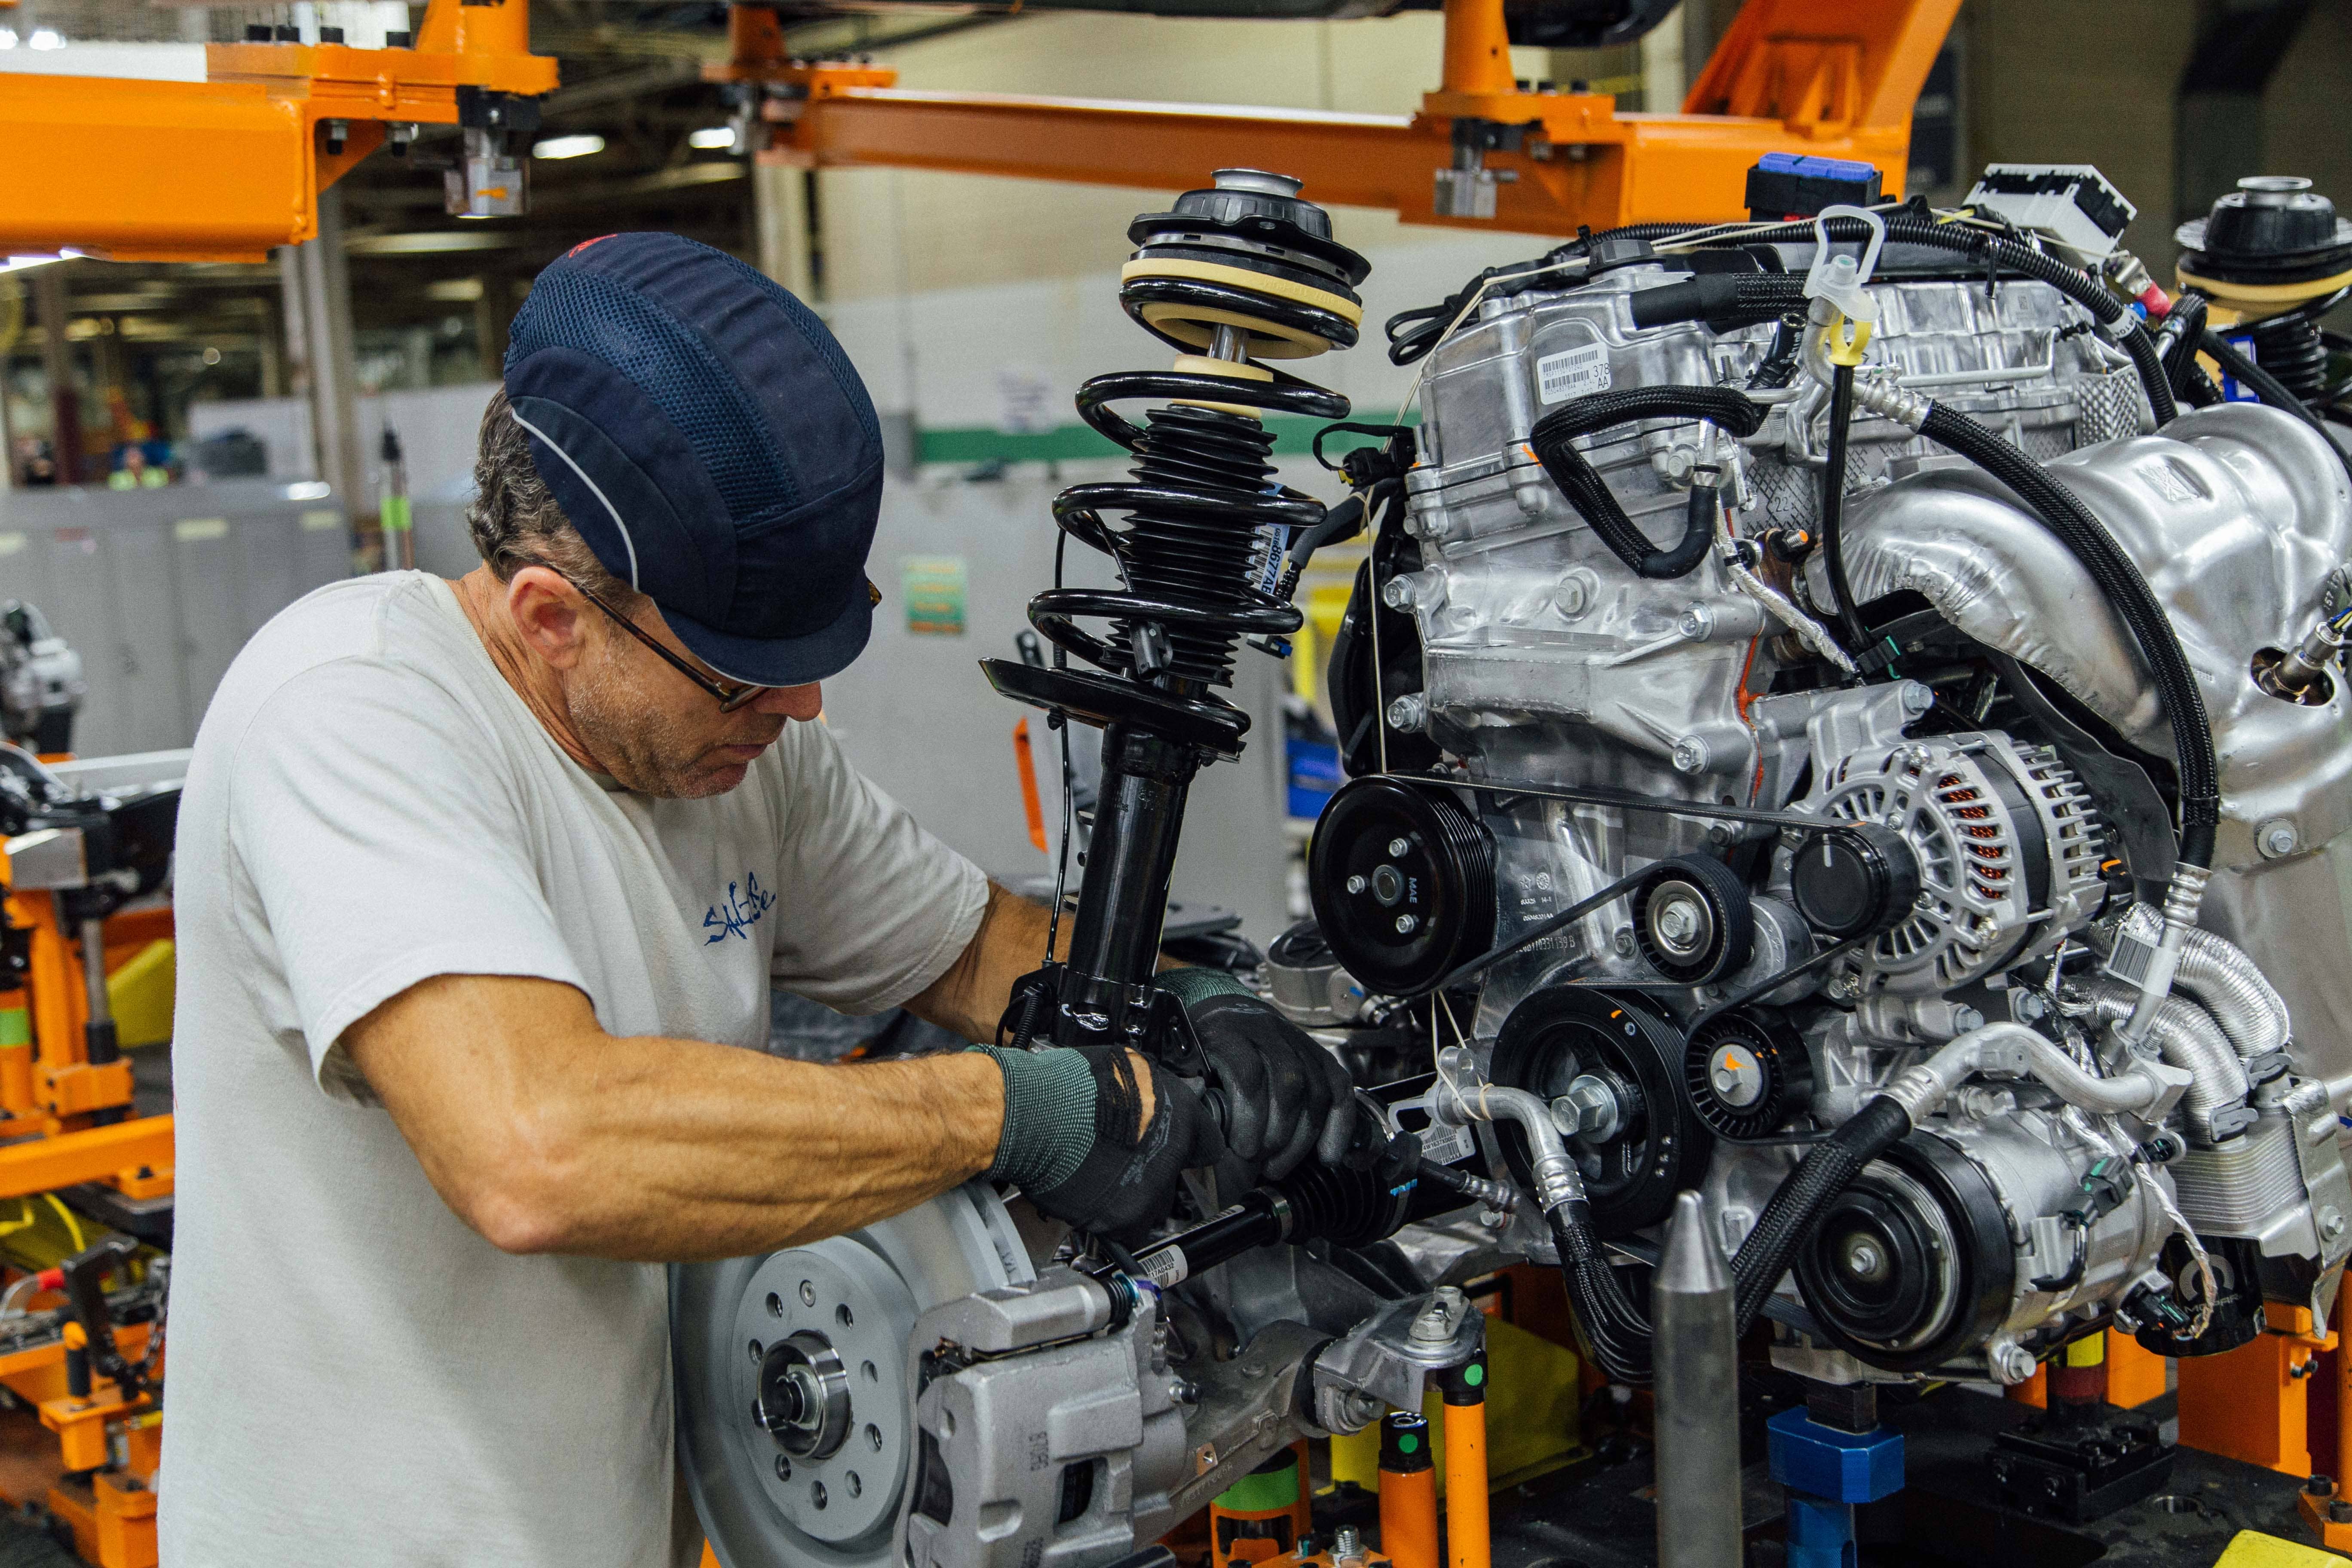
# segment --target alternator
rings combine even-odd
[[[1902,834],[1918,856],[1922,888],[1913,912],[1864,947],[1857,963],[1866,987],[1889,994],[1936,995],[2038,954],[2088,921],[2100,904],[2104,832],[2084,790],[2050,748],[2021,746],[2002,734],[1974,733],[1906,742],[1887,752],[1849,755],[1824,768],[1813,792],[1814,809],[1837,819],[1881,824]]]

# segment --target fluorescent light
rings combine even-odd
[[[66,39],[53,28],[43,27],[34,30],[27,41],[30,47],[36,50],[57,50],[66,47]]]
[[[18,36],[13,28],[0,27],[0,50],[14,49],[19,42]]]
[[[322,481],[301,481],[286,486],[283,493],[287,500],[302,500],[326,499],[331,492],[331,486]]]
[[[695,129],[688,138],[689,146],[697,150],[731,150],[735,143],[735,130],[729,124]]]
[[[606,145],[604,137],[592,133],[582,133],[548,138],[534,144],[532,153],[536,159],[550,161],[570,159],[594,154],[603,152]]]
[[[479,277],[436,279],[428,284],[425,291],[428,298],[440,301],[468,302],[480,300],[484,293],[484,284]]]

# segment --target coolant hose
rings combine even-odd
[[[2210,309],[2206,297],[2192,291],[2185,293],[2168,314],[2158,335],[2162,363],[2166,367],[2168,382],[2177,395],[2196,403],[2211,400],[2214,391],[2195,363]],[[2200,395],[2191,395],[2191,388],[2199,382],[2205,382]]]
[[[1938,404],[1929,405],[1920,432],[1978,465],[2021,498],[2083,563],[2107,601],[2115,606],[2147,658],[2173,736],[2180,781],[2179,861],[2200,868],[2211,867],[2221,801],[2218,759],[2205,703],[2172,624],[2136,564],[2076,497],[2039,465],[1981,425]]]
[[[1879,1094],[1811,1152],[1769,1201],[1732,1262],[1736,1336],[1744,1337],[1815,1226],[1829,1202],[1843,1192],[1866,1165],[1902,1141],[1912,1130],[1912,1118],[1896,1100]]]
[[[1683,539],[1670,548],[1657,548],[1632,521],[1598,472],[1573,443],[1576,437],[1626,423],[1646,419],[1703,420],[1742,438],[1759,430],[1768,410],[1734,388],[1661,385],[1595,394],[1572,400],[1538,421],[1529,434],[1529,446],[1559,490],[1604,543],[1630,569],[1644,578],[1669,579],[1685,575],[1703,560],[1712,539],[1712,510],[1695,504],[1688,509]]]
[[[1849,652],[1860,656],[1869,645],[1870,634],[1860,616],[1847,573],[1843,547],[1842,515],[1855,390],[1855,368],[1840,363],[1834,366],[1819,526],[1825,569],[1830,578],[1838,620]]]
[[[1745,1336],[1830,1203],[1872,1162],[1909,1134],[1911,1117],[1897,1100],[1881,1094],[1811,1151],[1772,1196],[1732,1261],[1736,1336]],[[1554,1206],[1548,1215],[1566,1287],[1594,1357],[1614,1382],[1644,1383],[1650,1375],[1650,1326],[1644,1314],[1624,1294],[1592,1226],[1589,1205],[1580,1198]]]

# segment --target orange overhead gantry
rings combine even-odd
[[[1865,161],[1879,166],[1889,195],[1902,194],[1913,106],[1960,0],[1747,0],[1676,113],[1619,113],[1608,95],[1523,90],[1512,75],[1501,0],[1445,0],[1442,83],[1411,117],[899,89],[887,68],[791,60],[773,8],[739,5],[731,14],[732,59],[706,68],[706,79],[757,89],[772,135],[761,161],[808,167],[883,165],[1171,190],[1192,187],[1218,165],[1256,165],[1299,176],[1318,202],[1391,209],[1405,220],[1561,235],[1643,221],[1714,221],[1743,214],[1746,171],[1769,151]]]
[[[731,13],[732,58],[705,74],[748,97],[772,135],[761,159],[803,166],[888,165],[1161,189],[1187,189],[1217,165],[1256,164],[1298,174],[1321,202],[1393,209],[1404,219],[1559,234],[1648,220],[1717,220],[1741,211],[1745,173],[1764,152],[1790,151],[1874,163],[1890,195],[1902,188],[1912,107],[1959,0],[1748,0],[1676,113],[1619,113],[1608,95],[1523,90],[1511,73],[1502,0],[1445,0],[1442,83],[1410,117],[898,89],[889,69],[791,60],[774,8],[738,5]],[[467,153],[446,170],[453,211],[483,217],[520,210],[527,163],[507,142],[536,126],[537,99],[556,87],[555,61],[529,53],[528,0],[430,0],[412,47],[373,49],[276,40],[208,46],[205,83],[0,74],[0,254],[70,252],[128,260],[251,260],[316,233],[318,195],[363,156],[426,123],[463,126]]]
[[[314,236],[319,194],[387,139],[387,130],[428,123],[465,125],[478,155],[450,171],[454,192],[486,216],[519,207],[521,161],[496,155],[509,130],[527,132],[536,121],[536,99],[556,87],[556,61],[529,54],[528,0],[430,0],[412,47],[371,49],[278,40],[208,46],[206,82],[98,79],[7,72],[0,82],[0,256],[67,252],[126,260],[263,260],[271,248]]]

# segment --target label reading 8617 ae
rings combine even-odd
[[[1540,357],[1535,364],[1540,397],[1547,405],[1610,389],[1612,381],[1607,345],[1596,342]]]

